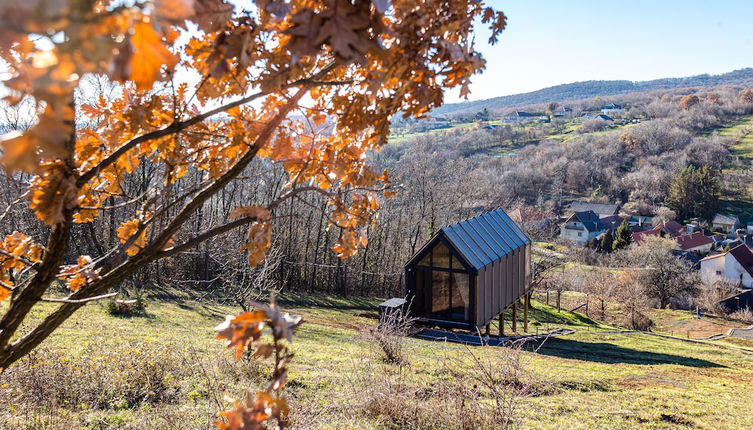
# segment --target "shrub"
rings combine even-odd
[[[57,407],[67,407],[71,408],[84,406],[95,409],[123,409],[136,407],[141,404],[172,403],[176,398],[180,388],[175,384],[176,378],[187,377],[191,374],[167,348],[154,348],[144,344],[132,344],[120,350],[89,350],[80,358],[72,358],[58,350],[45,348],[37,350],[8,370],[3,375],[7,390],[2,397],[11,396],[21,403]]]
[[[384,313],[380,316],[379,322],[376,326],[367,328],[364,332],[368,341],[377,344],[383,354],[383,361],[394,364],[407,364],[406,358],[403,351],[404,341],[405,337],[411,335],[414,331],[414,326],[415,318],[410,317],[408,313],[409,303],[403,307]]]
[[[140,297],[132,300],[112,300],[107,303],[107,311],[110,315],[123,317],[142,316],[146,315],[146,305],[144,300]]]
[[[753,311],[749,307],[745,307],[734,312],[730,314],[730,317],[746,323],[753,324]]]

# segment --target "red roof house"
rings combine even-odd
[[[683,251],[694,251],[702,253],[706,253],[710,251],[714,241],[699,231],[691,234],[686,234],[675,237],[674,239],[678,244],[679,249]]]

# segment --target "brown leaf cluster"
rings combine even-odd
[[[42,247],[34,242],[30,237],[20,232],[14,232],[3,239],[0,243],[0,301],[4,300],[10,295],[11,289],[15,284],[14,277],[31,264],[39,262],[42,256]]]
[[[224,421],[215,422],[220,430],[265,429],[269,423],[275,422],[280,428],[285,426],[289,410],[287,402],[280,394],[287,381],[288,364],[293,356],[283,341],[292,342],[293,331],[302,323],[300,317],[295,317],[283,312],[272,296],[269,305],[254,303],[256,310],[233,316],[228,316],[224,322],[215,328],[218,338],[227,340],[228,347],[236,349],[236,359],[240,359],[244,350],[249,349],[255,358],[275,358],[274,368],[266,389],[252,395],[249,391],[243,401],[234,403],[233,408],[218,414]],[[265,341],[262,336],[266,330],[271,341]]]

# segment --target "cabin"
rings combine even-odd
[[[502,312],[509,307],[517,308],[516,304],[523,299],[526,305],[524,311],[526,316],[530,298],[531,262],[531,241],[501,208],[443,228],[434,235],[405,265],[407,295],[410,305],[410,314],[424,324],[446,328],[464,329],[474,332],[483,326],[489,334],[489,324],[495,317],[500,316],[500,328],[504,327]]]

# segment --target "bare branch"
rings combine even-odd
[[[119,292],[115,292],[87,298],[83,299],[58,298],[46,298],[44,297],[39,300],[46,302],[66,303],[81,304],[89,302],[108,298],[116,296]]]

